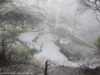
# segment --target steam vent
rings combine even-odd
[[[0,0],[0,75],[100,75],[100,23],[100,0]]]

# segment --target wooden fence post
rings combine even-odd
[[[48,69],[48,61],[46,61],[45,64],[44,75],[48,75],[48,71],[47,73]]]

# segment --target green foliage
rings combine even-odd
[[[14,26],[3,26],[5,27],[0,30],[1,31],[0,36],[0,53],[2,54],[2,58],[4,58],[5,57],[7,61],[12,62],[23,62],[29,60],[33,55],[36,51],[35,49],[31,49],[28,47],[21,44],[20,41],[19,41],[16,39],[21,32],[23,32],[23,29],[20,29],[20,27]]]
[[[17,37],[15,36],[18,36],[22,31],[13,26],[11,27],[7,26],[9,27],[6,27],[2,28],[0,35],[0,39],[13,39]]]
[[[14,25],[21,24],[23,25],[24,24],[24,20],[26,20],[26,16],[24,14],[18,13],[14,11],[11,11],[1,16],[5,19],[3,20],[5,20],[9,23]]]
[[[36,52],[36,49],[32,49],[28,47],[21,44],[17,45],[15,45],[12,50],[13,50],[13,51],[15,54],[20,56],[21,55],[26,54],[24,55],[28,54],[30,54],[34,55],[32,54]]]
[[[5,2],[7,0],[0,0],[0,4]]]
[[[99,49],[100,49],[100,37],[99,35],[94,43],[95,46]]]
[[[7,53],[12,51],[12,45],[14,41],[15,41],[17,36],[18,36],[20,32],[17,28],[16,30],[16,27],[7,26],[3,26],[1,30],[0,28],[0,54],[2,55],[2,59],[4,56],[5,58],[9,56],[6,55]]]
[[[14,62],[26,62],[30,60],[31,59],[32,59],[34,53],[36,53],[36,49],[32,49],[26,46],[21,44],[20,42],[16,41],[16,42],[12,44],[12,49],[8,56],[10,56],[10,60]]]

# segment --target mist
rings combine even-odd
[[[95,15],[94,11],[90,9],[85,11],[81,10],[80,9],[81,5],[79,4],[78,0],[26,0],[10,0],[3,3],[1,2],[0,3],[5,5],[0,9],[1,16],[0,14],[0,25],[2,26],[6,24],[17,25],[28,25],[27,31],[26,31],[22,33],[18,36],[20,41],[24,43],[26,45],[31,48],[35,48],[40,53],[37,53],[32,57],[43,63],[47,60],[53,61],[59,65],[63,65],[67,66],[76,67],[86,66],[94,68],[98,66],[99,64],[99,55],[96,54],[99,52],[94,46],[93,43],[96,38],[100,35],[100,32],[99,27],[100,27],[99,23],[96,18]],[[13,16],[9,16],[9,14],[13,14]]]

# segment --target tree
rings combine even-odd
[[[2,3],[6,2],[6,0],[0,0],[0,3]]]
[[[81,6],[79,7],[79,10],[81,10],[84,11],[89,9],[93,10],[95,12],[95,15],[99,23],[100,22],[100,0],[78,0],[79,3]],[[81,8],[81,7],[83,7]],[[82,9],[83,8],[83,9]]]
[[[99,35],[94,43],[95,46],[99,49],[100,49],[100,37]]]
[[[7,63],[11,60],[7,58],[11,57],[6,55],[10,54],[8,53],[11,52],[12,48],[11,45],[12,47],[12,43],[14,43],[15,39],[18,34],[17,30],[15,28],[13,29],[7,29],[3,28],[1,31],[0,36],[0,60]]]

